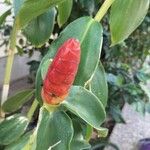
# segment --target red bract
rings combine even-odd
[[[49,67],[47,74],[44,80],[42,91],[42,97],[45,102],[49,104],[55,105],[58,104],[66,98],[68,94],[70,88],[75,78],[80,60],[80,45],[79,41],[73,38],[72,38],[68,40],[59,48],[57,53],[52,63]]]

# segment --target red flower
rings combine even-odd
[[[55,105],[58,104],[66,98],[68,94],[70,88],[75,78],[80,60],[80,45],[79,41],[73,38],[72,38],[68,40],[59,48],[57,53],[52,63],[49,67],[47,74],[44,80],[42,91],[42,97],[45,102],[49,104]]]

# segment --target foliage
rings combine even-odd
[[[7,117],[0,124],[2,131],[0,138],[0,144],[10,150],[13,146],[15,150],[20,148],[27,149],[45,150],[49,149],[64,150],[75,150],[77,145],[80,150],[91,147],[88,142],[94,128],[99,135],[106,135],[108,131],[103,124],[106,117],[111,117],[117,122],[125,122],[121,114],[121,110],[125,102],[131,104],[135,109],[143,114],[150,111],[149,92],[146,87],[146,83],[150,78],[149,74],[145,70],[145,63],[143,63],[149,54],[149,50],[150,46],[148,40],[148,36],[150,33],[148,26],[150,19],[149,13],[140,27],[135,30],[143,20],[147,12],[149,1],[145,0],[141,2],[134,0],[130,0],[130,4],[127,0],[123,3],[118,0],[112,4],[112,7],[103,20],[95,20],[94,17],[103,2],[102,0],[62,0],[33,0],[19,1],[14,0],[13,3],[15,10],[15,20],[14,25],[15,29],[20,29],[28,41],[25,47],[17,45],[18,52],[22,55],[27,52],[31,57],[35,50],[41,53],[42,61],[32,61],[28,63],[32,77],[35,82],[35,102],[39,102],[40,109],[37,124],[34,131],[27,132],[27,126],[37,106],[32,105],[26,117],[15,115],[11,117]],[[69,38],[74,38],[78,39],[81,45],[81,58],[79,68],[74,82],[70,90],[68,97],[63,102],[56,106],[48,105],[44,103],[41,97],[41,91],[44,78],[48,67],[60,46]],[[8,99],[3,105],[4,112],[13,112],[21,108],[34,94],[34,90],[25,90]],[[1,17],[2,26],[5,27],[5,19],[10,12],[6,12]],[[128,13],[124,14],[123,10],[128,8]],[[27,50],[30,45],[32,52]],[[55,24],[56,12],[57,10],[57,20]],[[54,34],[58,35],[56,39]],[[118,32],[115,31],[120,27]],[[132,32],[132,36],[128,37]],[[52,33],[53,37],[49,37]],[[116,44],[116,46],[108,47]],[[9,133],[11,129],[13,132]],[[136,13],[137,9],[139,13]]]
[[[109,48],[108,46],[109,44],[103,47],[103,56],[104,54],[103,61],[104,65],[107,72],[107,78],[109,85],[108,107],[108,112],[110,113],[117,122],[123,122],[122,117],[120,113],[118,113],[118,117],[113,115],[116,114],[113,110],[117,106],[119,110],[117,111],[120,111],[124,103],[127,102],[132,105],[134,109],[142,114],[142,115],[149,111],[149,98],[145,93],[144,89],[141,87],[141,83],[142,84],[146,85],[150,79],[149,72],[148,70],[149,66],[148,59],[150,51],[149,37],[150,33],[148,25],[149,25],[150,21],[150,11],[145,18],[144,22],[141,25],[138,29],[134,31],[130,37],[119,45],[117,45],[114,47]],[[109,37],[109,32],[106,27],[105,30],[106,35],[104,39],[107,43],[111,43],[109,41],[108,35]],[[109,18],[105,18],[106,20]],[[119,119],[115,119],[116,117]]]

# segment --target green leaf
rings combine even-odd
[[[17,13],[16,21],[18,29],[20,29],[27,25],[29,22],[38,16],[44,13],[50,9],[51,8],[55,6],[64,1],[65,0],[26,0],[23,4],[23,5],[20,10],[18,14]]]
[[[131,105],[133,109],[139,113],[144,116],[147,110],[146,111],[146,107],[147,107],[145,102],[143,101],[138,100],[138,101],[132,103]]]
[[[30,136],[32,132],[27,132],[26,134],[21,137],[19,137],[21,138],[16,141],[7,146],[6,146],[5,150],[21,150],[27,143],[30,138]]]
[[[122,113],[119,107],[120,106],[111,105],[110,108],[110,113],[115,121],[118,123],[125,123],[125,121],[122,115]]]
[[[149,4],[150,0],[116,0],[113,4],[111,10],[110,21],[111,37],[112,45],[114,45],[121,42],[127,38],[128,38],[129,35],[140,25],[144,18],[148,10],[149,6]]]
[[[43,80],[44,80],[47,73],[49,67],[52,62],[52,59],[47,59],[49,60],[46,60],[43,64],[41,68],[41,75]]]
[[[43,104],[41,96],[41,91],[43,83],[43,80],[41,70],[42,65],[40,65],[38,71],[37,72],[35,85],[36,91],[35,92],[36,98],[41,106],[42,106],[42,102]]]
[[[100,24],[90,17],[81,17],[70,24],[62,31],[58,39],[53,42],[48,53],[45,57],[44,59],[53,58],[55,55],[58,49],[67,39],[71,38],[75,38],[79,40],[80,41],[81,49],[81,58],[79,67],[78,72],[76,76],[75,83],[73,84],[77,85],[81,85],[83,86],[87,80],[89,80],[96,68],[97,67],[101,51],[102,39],[102,28]]]
[[[67,99],[61,103],[61,106],[63,106],[69,110],[73,113],[81,118],[86,122],[96,129],[101,130],[100,125],[103,123],[106,116],[104,108],[102,104],[95,95],[90,92],[82,87],[78,86],[73,86],[70,91],[69,95]]]
[[[105,108],[107,104],[108,94],[108,90],[107,81],[104,68],[101,62],[100,62],[98,66],[91,82],[91,88],[93,93],[97,96],[104,106]]]
[[[71,148],[69,149],[74,150],[80,150],[87,149],[91,147],[89,143],[85,141],[83,137],[81,125],[80,126],[79,121],[75,120],[71,120],[73,121],[74,134],[73,138],[71,142]]]
[[[18,115],[13,115],[15,116],[11,116],[7,118],[5,119],[7,120],[2,121],[0,124],[0,145],[7,145],[15,141],[20,138],[20,137],[25,131],[27,127],[28,123],[27,117],[26,119],[25,117]]]
[[[30,100],[34,93],[34,90],[32,89],[28,89],[26,90],[22,90],[24,91],[19,92],[11,97],[7,99],[7,102],[6,100],[2,106],[2,109],[6,112],[13,112],[21,108],[26,102]]]
[[[65,0],[64,2],[59,4],[58,7],[58,18],[57,18],[59,26],[61,27],[68,19],[70,15],[72,9],[73,1],[71,0]]]
[[[39,47],[43,45],[49,39],[54,27],[55,17],[56,12],[54,8],[53,8],[51,9],[50,9],[43,14],[42,14],[34,19],[30,22],[29,23],[25,28],[23,31],[24,34],[31,43],[37,47]]]
[[[39,119],[37,131],[36,146],[37,144],[36,150],[46,150],[51,146],[52,146],[57,143],[59,143],[52,149],[55,150],[69,150],[70,148],[70,143],[73,136],[73,128],[71,120],[65,112],[61,111],[56,111],[52,113],[48,112],[45,108],[41,109]]]
[[[23,47],[22,49],[20,46],[16,45],[17,50],[18,54],[18,55],[22,56],[24,53]]]
[[[145,72],[146,71],[141,70],[138,70],[136,74],[136,76],[141,82],[145,82],[146,83],[149,79],[150,81],[150,74]]]
[[[49,9],[44,13],[36,17],[30,21],[28,25],[27,25],[23,31],[24,34],[31,43],[37,47],[41,46],[47,41],[48,41],[49,38],[52,32],[53,31],[55,18],[56,12],[54,8],[51,8]],[[24,2],[24,0],[14,0],[13,3],[15,15],[17,15],[22,6]]]
[[[3,24],[7,17],[8,16],[11,14],[11,9],[8,10],[1,15],[0,18],[0,26]]]
[[[149,102],[150,100],[150,91],[148,85],[146,85],[142,83],[139,84],[142,90],[144,91],[145,95],[147,95]]]
[[[90,79],[98,64],[99,59],[101,51],[102,39],[102,28],[100,24],[90,17],[83,17],[76,20],[67,26],[61,33],[57,40],[56,40],[51,44],[50,49],[47,54],[43,59],[38,70],[37,76],[36,79],[36,94],[37,98],[41,103],[41,94],[40,96],[42,82],[41,71],[40,71],[43,64],[47,59],[50,59],[54,57],[58,49],[67,39],[71,38],[75,38],[79,40],[81,45],[81,58],[80,63],[74,84],[84,86],[85,82]]]
[[[120,87],[124,84],[123,83],[124,79],[123,79],[122,75],[118,74],[120,75],[117,75],[117,76],[111,73],[108,73],[107,76],[107,80],[110,84]]]

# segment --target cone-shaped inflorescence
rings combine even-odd
[[[42,97],[45,103],[53,105],[57,105],[58,104],[66,98],[69,92],[69,90],[74,81],[76,73],[77,73],[78,67],[80,60],[80,45],[79,41],[73,38],[69,39],[65,42],[61,46],[58,50],[57,54],[55,56],[51,65],[50,65],[47,73],[43,83],[42,93]]]

